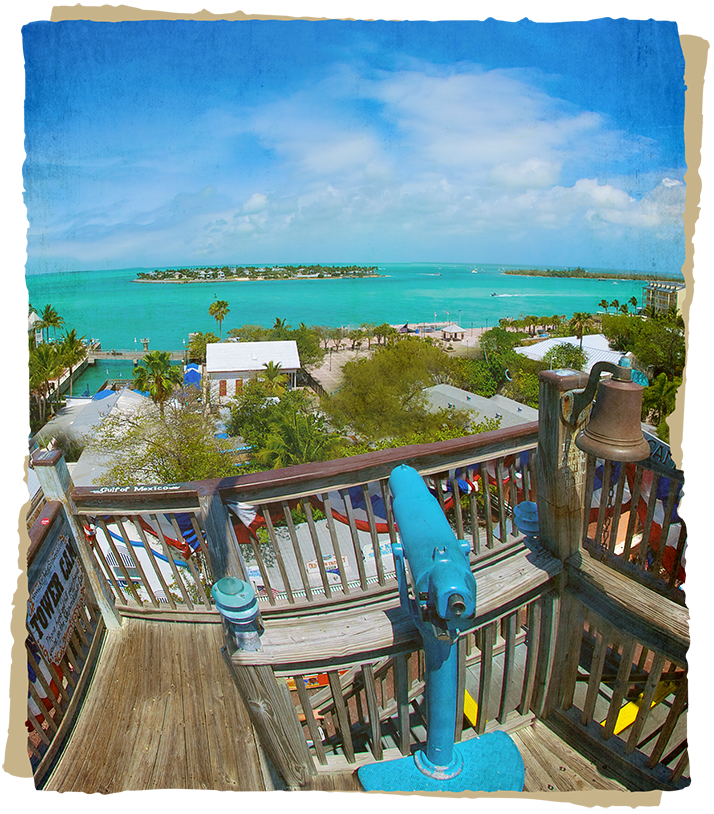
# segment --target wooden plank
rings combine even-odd
[[[624,560],[629,561],[631,547],[638,519],[638,514],[637,509],[641,493],[641,487],[643,476],[643,471],[642,467],[635,465],[635,475],[631,491],[631,507],[626,534],[622,556]]]
[[[651,569],[655,575],[659,576],[667,541],[678,490],[675,487],[675,483],[670,480],[670,488],[664,511],[664,517],[657,551]]]
[[[402,755],[409,755],[410,739],[409,712],[409,687],[406,656],[399,654],[392,659],[394,674],[394,689],[397,712],[398,747]]]
[[[609,539],[606,543],[609,551],[614,552],[617,542],[618,531],[622,509],[625,481],[626,483],[626,465],[622,463],[620,464],[614,500],[613,511],[610,526],[610,534]],[[631,503],[631,511],[634,510]]]
[[[568,595],[563,596],[563,608],[567,623],[567,652],[564,659],[561,681],[561,706],[565,711],[572,706],[582,645],[583,629],[585,618],[585,608],[578,602]]]
[[[471,522],[472,550],[475,555],[480,554],[480,544],[479,523],[478,506],[475,488],[470,491],[468,496],[471,516]],[[474,488],[478,482],[475,478],[474,481]]]
[[[97,522],[104,534],[110,549],[127,584],[126,589],[130,597],[140,606],[144,605],[139,596],[123,561],[115,544],[104,518],[98,517]],[[98,541],[95,546],[95,551],[100,548]]]
[[[328,599],[331,595],[331,590],[324,562],[324,556],[321,547],[315,523],[311,505],[307,499],[302,499],[301,505],[306,516],[306,520],[322,583],[324,594]]]
[[[523,687],[518,711],[522,716],[530,711],[532,698],[535,682],[536,668],[539,658],[539,650],[541,619],[541,604],[537,600],[528,604],[527,635],[527,654]]]
[[[143,546],[152,565],[152,568],[161,585],[169,605],[172,609],[176,609],[176,603],[170,592],[169,588],[159,567],[154,553],[138,517],[133,517],[134,526],[138,533]]]
[[[322,737],[319,731],[315,715],[304,681],[304,675],[300,674],[293,677],[297,694],[299,699],[305,721],[312,740],[316,755],[321,765],[326,765],[328,761],[324,749],[322,742]]]
[[[603,545],[602,533],[608,506],[608,500],[612,474],[612,460],[605,460],[600,497],[600,502],[597,519],[595,539],[596,545],[601,546]]]
[[[686,676],[681,682],[675,693],[674,700],[653,750],[647,762],[647,766],[650,768],[654,767],[660,760],[678,721],[684,711],[688,696],[688,682]]]
[[[494,549],[493,524],[492,516],[491,497],[488,468],[485,464],[478,463],[478,470],[483,488],[484,506],[484,514],[486,533],[486,549]]]
[[[283,584],[283,588],[287,596],[287,599],[290,604],[294,604],[295,600],[290,583],[283,557],[280,544],[277,538],[273,525],[269,506],[263,506],[261,508],[266,527],[276,560]]]
[[[626,636],[623,641],[621,658],[615,682],[612,688],[612,695],[607,717],[604,724],[603,739],[607,740],[612,736],[623,701],[629,689],[631,669],[637,643],[633,636]]]
[[[340,494],[344,502],[348,519],[348,525],[350,532],[356,564],[359,576],[360,585],[363,590],[367,588],[367,581],[363,556],[360,545],[358,533],[356,526],[353,509],[350,496],[348,490],[342,490]]]
[[[114,517],[114,521],[117,526],[132,561],[141,578],[141,585],[148,593],[151,604],[157,608],[159,603],[155,596],[149,581],[146,576],[139,557],[135,555],[131,541],[125,529],[122,519]]]
[[[596,643],[594,652],[592,658],[586,696],[581,715],[581,721],[586,726],[592,719],[600,686],[601,678],[607,652],[608,639],[603,631],[598,629],[596,633]]]
[[[199,599],[207,609],[211,609],[211,602],[206,593],[194,562],[194,555],[192,554],[184,559],[192,576]],[[183,539],[183,535],[179,527],[174,515],[170,515],[170,521],[175,534],[175,538],[178,542]]]
[[[368,519],[370,533],[375,560],[378,582],[381,586],[385,584],[384,570],[379,540],[378,537],[374,512],[368,488],[368,484],[362,483],[361,489]]]
[[[462,511],[461,506],[461,495],[456,476],[455,475],[449,478],[454,502],[455,515],[456,533],[458,540],[464,539],[464,528]]]
[[[499,521],[500,541],[504,544],[507,540],[506,516],[505,505],[505,501],[503,481],[504,477],[503,468],[503,458],[499,457],[496,461],[496,472],[499,516]]]
[[[455,742],[461,741],[463,728],[463,724],[466,690],[466,655],[468,634],[460,637],[457,641],[457,684],[456,697],[457,701],[456,712],[455,735]]]
[[[511,701],[514,688],[514,680],[513,676],[514,670],[517,612],[513,612],[504,620],[506,628],[503,677],[499,710],[497,718],[498,722],[504,724],[508,714],[514,707]]]
[[[638,565],[644,568],[648,551],[654,513],[656,506],[658,489],[660,477],[659,473],[654,473],[651,485],[650,490],[644,524],[642,541],[637,561]]]
[[[638,745],[641,734],[650,714],[653,699],[661,678],[665,660],[663,654],[659,653],[655,655],[650,672],[645,684],[639,711],[631,729],[625,748],[626,754],[632,754]]]
[[[669,578],[668,586],[672,588],[678,579],[679,570],[681,566],[684,550],[686,544],[687,536],[686,527],[683,521],[680,527],[680,533],[678,539],[677,547],[674,561]]]
[[[368,711],[370,730],[370,741],[372,754],[376,760],[381,760],[383,756],[383,749],[381,733],[381,726],[380,711],[377,696],[373,667],[370,663],[362,664],[362,670]]]
[[[157,515],[152,515],[155,529],[165,557],[168,561],[175,582],[184,601],[189,611],[194,609],[193,603],[184,583],[175,561],[176,556],[180,556],[176,550],[170,547],[164,534]]]
[[[310,586],[303,555],[297,539],[295,527],[292,516],[292,512],[287,502],[282,501],[281,505],[283,513],[287,526],[296,562],[307,601],[312,601],[312,591]]]
[[[335,527],[335,522],[328,493],[324,493],[321,497],[325,508],[326,520],[334,554],[343,591],[346,596],[350,592],[342,558],[341,548],[338,539]]]
[[[492,670],[492,654],[497,632],[495,622],[486,626],[482,632],[481,659],[478,698],[478,715],[475,729],[478,735],[484,734],[487,721],[486,716],[491,692]]]
[[[594,489],[594,480],[596,464],[596,460],[593,456],[587,455],[586,471],[584,509],[583,535],[582,537],[583,543],[586,541],[588,532],[589,519]]]
[[[334,708],[342,741],[342,745],[346,758],[349,763],[355,763],[355,756],[351,730],[349,710],[345,701],[338,671],[332,670],[327,673],[329,684],[332,694]]]
[[[684,664],[689,643],[688,612],[686,608],[639,584],[594,559],[587,551],[581,550],[568,559],[566,566],[568,577],[568,585],[566,590],[615,627],[633,636],[641,643],[651,649],[662,652],[675,663]]]

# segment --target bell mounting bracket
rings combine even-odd
[[[594,399],[599,382],[602,373],[611,373],[614,379],[621,381],[631,381],[632,373],[629,363],[629,359],[623,357],[618,364],[605,361],[597,362],[591,369],[587,385],[584,390],[576,391],[570,391],[566,393],[562,403],[563,420],[570,426],[575,427],[578,423],[581,414]],[[566,417],[565,412],[566,406],[570,415]]]

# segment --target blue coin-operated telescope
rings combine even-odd
[[[389,482],[400,540],[393,548],[401,605],[410,612],[422,636],[425,659],[425,693],[427,720],[427,743],[425,749],[405,758],[362,766],[357,773],[365,790],[398,791],[473,791],[524,790],[524,765],[516,746],[505,733],[498,731],[459,744],[455,744],[458,672],[456,639],[476,623],[476,583],[470,568],[468,542],[457,540],[437,500],[431,495],[418,472],[404,464],[392,472]]]

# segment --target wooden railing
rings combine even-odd
[[[28,610],[28,635],[26,642],[28,673],[28,753],[36,784],[40,784],[50,769],[70,731],[83,699],[84,693],[101,641],[104,625],[88,586],[84,586],[81,599],[69,621],[64,648],[55,644],[50,654],[40,633],[51,627],[51,616],[66,613],[68,608],[61,605],[60,596],[65,589],[54,587],[58,582],[48,577],[59,564],[50,560],[42,563],[39,581],[48,586],[49,597],[40,601],[37,608],[33,607],[31,594]],[[57,501],[45,504],[29,531],[28,572],[33,578],[33,566],[40,561],[47,547],[52,545],[66,528],[61,506]],[[71,554],[64,554],[61,566],[66,574],[70,572],[70,563],[79,565],[68,534],[61,541]]]

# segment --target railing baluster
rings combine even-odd
[[[460,492],[456,476],[454,475],[449,481],[451,486],[454,503],[456,532],[458,539],[464,539],[464,531],[463,520],[460,497]]]
[[[528,628],[526,640],[527,651],[524,682],[518,711],[522,716],[530,711],[535,682],[536,669],[538,661],[540,636],[541,616],[541,607],[539,601],[532,601],[528,606],[528,617],[527,624]]]
[[[592,506],[592,501],[594,490],[594,481],[596,465],[596,461],[595,457],[587,454],[586,463],[585,495],[584,502],[584,511],[583,534],[582,540],[584,544],[588,538],[588,531],[590,523],[590,514]]]
[[[512,510],[517,505],[518,501],[518,493],[516,477],[515,459],[509,464],[509,502]],[[518,532],[515,522],[515,515],[511,514],[511,535],[516,536]]]
[[[644,567],[649,549],[649,541],[652,527],[652,523],[657,500],[657,494],[660,477],[658,473],[654,473],[650,489],[643,531],[643,536],[637,563],[640,567]]]
[[[572,597],[565,596],[564,600],[563,609],[569,623],[567,636],[568,648],[563,669],[563,682],[562,687],[563,697],[561,705],[563,710],[567,710],[572,707],[582,646],[583,632],[585,621],[585,607]]]
[[[613,510],[610,526],[610,536],[607,542],[608,549],[614,553],[617,543],[618,531],[620,522],[625,482],[625,464],[620,462],[615,494]]]
[[[362,665],[362,670],[369,721],[370,731],[371,751],[376,760],[382,760],[383,754],[383,749],[381,737],[380,711],[377,699],[377,695],[373,667],[371,663]]]
[[[152,566],[154,573],[157,577],[161,585],[168,603],[171,609],[176,609],[176,603],[170,592],[161,570],[157,562],[152,548],[148,541],[144,530],[141,525],[139,517],[131,518]]]
[[[651,570],[657,576],[659,576],[671,524],[672,516],[678,491],[677,485],[674,481],[670,481],[670,487],[664,511],[664,516],[659,538],[659,542],[657,550]]]
[[[685,749],[681,756],[672,773],[670,780],[670,782],[675,783],[680,780],[689,763],[688,749]]]
[[[595,542],[598,547],[603,545],[602,534],[608,507],[608,499],[611,481],[612,467],[612,460],[605,460],[600,493],[600,498],[595,537]]]
[[[641,487],[643,476],[643,468],[635,465],[635,474],[631,494],[631,506],[624,548],[622,556],[624,561],[629,561],[630,557],[630,551],[638,518],[638,508],[641,492]]]
[[[335,522],[330,502],[329,493],[323,493],[322,498],[325,510],[327,525],[340,578],[344,594],[348,595],[350,592],[342,558],[341,548],[339,542],[335,526]]]
[[[482,639],[480,673],[478,697],[478,707],[476,729],[478,735],[484,734],[487,721],[487,709],[490,699],[492,676],[492,654],[497,632],[495,621],[482,628]]]
[[[503,678],[498,716],[497,717],[498,722],[504,724],[508,714],[512,709],[511,696],[513,692],[513,675],[515,664],[515,644],[516,632],[517,612],[513,612],[504,620],[505,624],[505,648],[503,656]]]
[[[668,587],[672,588],[677,580],[679,571],[683,557],[684,549],[686,544],[687,536],[686,527],[683,521],[680,526],[680,530],[676,552],[671,573],[669,578]]]
[[[370,529],[370,533],[375,561],[378,581],[379,585],[385,585],[384,569],[376,526],[376,521],[367,484],[363,483],[361,487]]]
[[[604,664],[607,653],[607,639],[604,631],[599,624],[596,633],[596,643],[592,658],[590,672],[585,701],[581,715],[581,721],[585,726],[592,720],[600,686]]]
[[[297,537],[296,531],[292,516],[292,512],[286,500],[281,502],[283,513],[287,526],[292,545],[293,550],[304,591],[305,591],[307,601],[312,601],[312,594],[307,573],[305,568],[304,559]]]
[[[634,637],[628,636],[623,643],[621,656],[609,708],[602,735],[603,739],[607,740],[612,736],[616,722],[620,712],[622,702],[627,693],[634,655],[637,643]]]
[[[142,567],[138,555],[135,556],[132,543],[128,535],[120,518],[116,518],[116,524],[120,531],[123,541],[138,572],[142,581],[142,585],[148,593],[151,603],[155,608],[159,608],[159,603],[155,596],[150,584]]]
[[[194,561],[194,557],[191,553],[185,560],[194,582],[199,599],[207,609],[211,609],[211,602],[206,593]],[[183,535],[179,527],[174,515],[170,515],[170,521],[178,542],[183,539]]]
[[[476,492],[476,485],[479,480],[474,479],[473,487],[469,493],[468,497],[471,516],[472,550],[475,555],[480,554],[480,545],[479,522]]]
[[[273,549],[285,592],[289,603],[294,604],[295,600],[287,573],[279,542],[273,526],[270,510],[270,506],[262,506],[262,512],[269,537],[271,545]]]
[[[200,549],[204,557],[207,580],[211,585],[214,581],[209,549],[206,543],[205,536],[201,530],[195,515],[191,512],[189,515],[192,528],[196,536],[199,543]],[[237,545],[235,538],[233,543]]]
[[[395,699],[397,706],[397,724],[399,739],[398,747],[402,755],[409,755],[410,739],[409,708],[409,687],[406,655],[398,654],[393,658]]]
[[[193,610],[194,607],[175,562],[174,554],[170,549],[157,515],[153,513],[153,521],[164,555],[168,561],[176,584],[180,592],[184,602],[189,610]]]
[[[489,480],[489,474],[487,464],[483,463],[479,463],[478,468],[484,492],[484,510],[486,530],[486,549],[494,549],[493,525],[491,501],[491,494]]]
[[[328,761],[323,747],[322,740],[314,713],[304,681],[304,676],[301,674],[293,677],[297,693],[303,712],[310,736],[312,740],[316,755],[321,765],[327,765]]]
[[[317,564],[320,575],[325,597],[329,598],[331,595],[331,590],[327,573],[325,568],[324,559],[312,511],[312,507],[307,499],[301,499],[301,505],[305,514],[314,552],[316,557]]]
[[[139,606],[144,605],[141,600],[130,576],[114,542],[104,518],[99,517],[98,522],[104,534],[110,549],[127,583],[127,590]]]
[[[356,527],[353,508],[348,490],[341,490],[340,493],[344,501],[348,519],[351,538],[362,590],[367,590],[367,581],[363,557],[360,545],[358,531]]]
[[[664,655],[660,653],[656,653],[654,658],[652,666],[647,679],[643,693],[642,701],[635,720],[629,735],[625,748],[625,754],[631,754],[637,746],[641,734],[649,716],[653,697],[661,678],[665,660]]]
[[[501,542],[504,543],[507,541],[506,516],[505,498],[504,493],[503,478],[504,480],[503,465],[504,459],[500,456],[496,461],[496,472],[498,500],[499,518],[499,537]]]
[[[466,683],[466,650],[468,633],[458,638],[457,643],[457,700],[455,730],[455,741],[458,742],[462,739]]]
[[[681,681],[675,693],[675,697],[654,748],[647,762],[648,768],[652,768],[659,762],[677,723],[684,709],[688,696],[688,684],[686,675]]]
[[[355,755],[351,732],[349,716],[349,709],[345,701],[338,670],[331,670],[327,673],[339,729],[342,740],[343,749],[348,763],[355,763]]]

